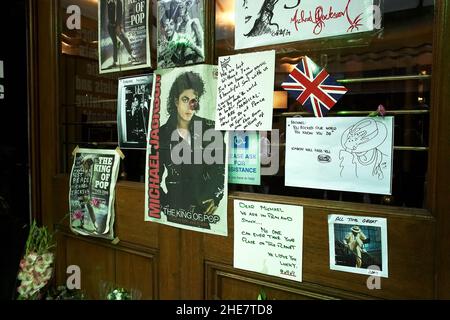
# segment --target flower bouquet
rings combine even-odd
[[[141,291],[134,289],[128,289],[120,286],[114,283],[106,281],[100,281],[100,294],[102,299],[107,300],[140,300],[141,296]]]
[[[17,279],[21,282],[17,289],[18,295],[17,300],[38,300],[43,298],[43,293],[49,282],[52,276],[53,272],[54,253],[52,251],[54,247],[53,235],[49,233],[46,227],[38,227],[35,221],[33,221],[26,244],[24,257],[20,262],[20,268]]]
[[[65,286],[59,286],[55,288],[50,288],[47,294],[46,299],[47,300],[85,300],[87,299],[85,294],[83,291],[76,289],[69,289]]]
[[[124,288],[116,288],[107,294],[107,300],[132,300],[132,296],[130,292]]]

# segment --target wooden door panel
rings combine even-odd
[[[343,203],[334,203],[315,200],[300,199],[262,195],[237,194],[236,198],[248,200],[275,202],[304,206],[303,251],[303,281],[367,296],[396,299],[400,297],[413,299],[428,298],[433,298],[433,260],[434,250],[433,239],[435,224],[433,218],[428,215],[425,210],[404,210],[400,208],[388,208],[379,206],[355,204],[353,210],[348,210],[353,204]],[[381,278],[381,290],[368,290],[367,285],[368,276],[330,270],[329,265],[328,221],[328,214],[340,214],[382,217],[387,217],[389,267],[389,278]],[[205,235],[204,250],[206,260],[227,265],[233,265],[233,197],[230,197],[228,214],[229,232],[228,238]],[[278,284],[280,280],[273,276],[272,281]]]
[[[150,255],[143,256],[140,254],[116,250],[116,268],[115,272],[116,276],[116,282],[118,286],[136,290],[139,294],[139,298],[145,300],[158,299],[157,270],[157,260],[154,256]]]
[[[105,299],[104,293],[101,288],[103,283],[114,283],[115,279],[115,261],[114,252],[112,249],[100,246],[76,238],[66,237],[66,266],[75,265],[79,266],[81,271],[81,289],[86,292],[90,299]]]
[[[307,283],[297,283],[282,279],[278,279],[260,274],[237,269],[235,269],[231,266],[209,262],[205,262],[206,276],[206,298],[225,300],[231,299],[256,300],[262,289],[265,292],[268,300],[319,300],[342,299],[370,299],[369,296],[360,295],[345,291]]]
[[[159,225],[155,223],[144,222],[145,200],[145,189],[143,183],[123,182],[118,182],[116,189],[116,210],[115,215],[116,219],[115,224],[115,229],[116,235],[120,240],[135,244],[152,248],[158,248],[159,234]]]
[[[64,262],[58,272],[59,283],[65,283],[65,267],[70,264],[80,264],[88,282],[82,285],[94,292],[93,297],[99,297],[94,273],[104,272],[103,278],[112,279],[142,288],[142,299],[210,299],[218,296],[230,299],[254,299],[260,288],[259,280],[272,284],[266,285],[273,297],[290,299],[317,298],[362,298],[373,297],[385,299],[412,298],[432,298],[434,294],[433,257],[435,253],[433,242],[435,223],[425,210],[416,210],[367,205],[239,193],[230,196],[228,215],[228,237],[199,233],[143,221],[142,201],[136,199],[144,196],[142,187],[135,183],[121,183],[117,185],[116,220],[116,230],[121,241],[117,247],[106,241],[90,238],[85,241],[66,230],[70,236],[64,238],[58,244],[68,249],[62,253],[58,252]],[[304,206],[303,282],[299,283],[278,278],[233,269],[233,234],[234,228],[233,199],[264,201]],[[327,219],[329,214],[341,214],[388,217],[389,278],[381,278],[381,290],[368,290],[367,285],[368,276],[329,270],[328,230]],[[206,269],[205,262],[223,266],[216,275],[212,276],[211,271]],[[211,289],[220,284],[221,291]],[[99,257],[102,262],[97,264]]]

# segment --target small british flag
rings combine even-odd
[[[296,65],[294,69],[290,74],[286,82],[283,82],[281,86],[288,91],[289,95],[293,97],[305,107],[309,112],[313,112],[316,117],[322,117],[328,113],[328,112],[348,90],[347,88],[339,84],[328,74],[326,70],[317,66],[308,56],[304,56],[299,64]]]

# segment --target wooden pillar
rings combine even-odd
[[[450,299],[450,242],[449,238],[450,230],[450,118],[450,59],[450,42],[448,41],[450,34],[450,0],[435,1],[435,18],[433,50],[434,59],[432,72],[433,76],[432,85],[431,131],[429,171],[428,179],[430,183],[427,190],[429,206],[436,219],[436,232],[435,243],[436,253],[430,251],[430,255],[435,254],[435,264],[436,268],[435,277],[435,288],[436,298],[443,299]]]

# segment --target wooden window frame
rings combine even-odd
[[[59,175],[59,148],[58,144],[59,106],[59,72],[58,68],[59,56],[58,25],[59,2],[52,0],[28,0],[29,9],[28,78],[30,121],[31,187],[32,213],[46,225],[53,226],[64,213],[56,212],[54,197],[58,197],[58,184],[61,180]],[[450,231],[450,196],[450,170],[448,164],[450,157],[450,93],[450,59],[450,44],[447,40],[450,35],[450,0],[435,1],[434,37],[433,44],[432,108],[430,123],[430,136],[426,202],[427,209],[407,209],[406,217],[427,216],[435,222],[435,252],[429,252],[435,256],[435,298],[450,299],[450,249],[448,238]],[[395,211],[395,208],[377,206],[382,215]],[[320,201],[319,205],[323,208],[334,208],[335,202]],[[344,207],[349,210],[358,209],[362,204],[344,203]],[[207,1],[206,12],[214,12],[215,3]],[[231,194],[230,197],[259,198],[248,194]],[[211,38],[209,53],[214,52],[214,39]],[[294,199],[297,201],[308,203],[312,199]],[[211,63],[211,55],[206,60]],[[214,24],[212,20],[206,23]],[[287,201],[283,197],[280,201]]]

